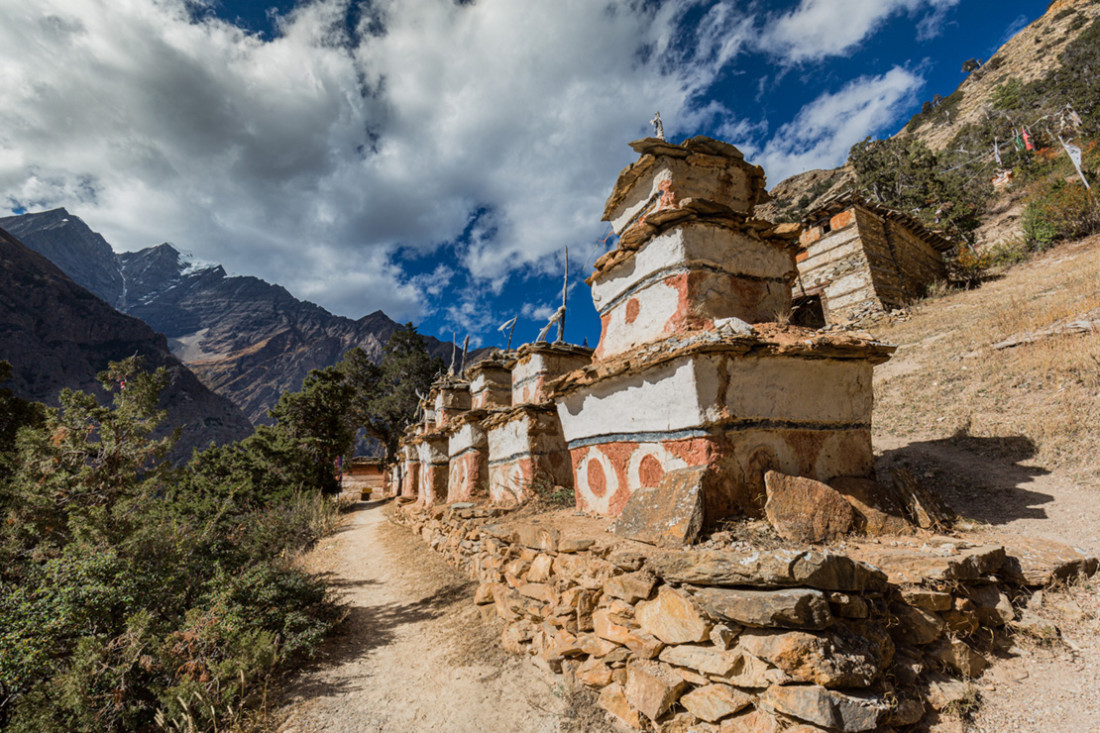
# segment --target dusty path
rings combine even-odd
[[[997,542],[1002,534],[1034,536],[1078,547],[1094,555],[1100,555],[1100,503],[1097,487],[1077,480],[1064,471],[1044,468],[1034,459],[1022,460],[982,449],[983,442],[997,443],[1002,441],[977,438],[961,439],[920,439],[875,435],[875,447],[880,453],[878,468],[880,476],[889,477],[892,466],[902,466],[913,470],[923,485],[941,495],[953,510],[981,526],[973,534],[989,534],[989,542]]]
[[[382,502],[360,503],[343,529],[314,550],[309,559],[314,569],[331,573],[349,605],[349,617],[337,635],[325,644],[323,662],[303,674],[293,686],[280,733],[351,733],[448,731],[454,733],[552,733],[570,728],[568,708],[554,679],[524,659],[506,654],[499,646],[495,627],[483,622],[472,600],[474,586],[407,530],[389,523]]]

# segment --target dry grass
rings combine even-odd
[[[958,292],[925,301],[915,308],[912,320],[876,329],[876,337],[901,345],[894,361],[876,372],[876,433],[888,435],[941,438],[959,434],[1004,438],[1023,436],[1035,442],[1038,460],[1047,467],[1066,467],[1079,478],[1100,476],[1100,431],[1096,427],[1100,414],[1100,334],[1055,337],[1005,350],[993,350],[991,345],[1019,333],[1043,329],[1060,320],[1100,307],[1100,237],[1094,237],[1055,249],[1031,261],[1006,270],[1002,278],[973,291]]]

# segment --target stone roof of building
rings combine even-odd
[[[550,415],[557,415],[556,405],[550,401],[540,403],[526,403],[494,411],[482,421],[483,428],[487,430],[504,425],[515,420],[525,417],[543,414]]]
[[[547,388],[552,398],[559,398],[577,389],[608,379],[645,372],[660,364],[687,356],[715,353],[759,354],[769,356],[796,356],[813,359],[865,360],[873,364],[886,362],[896,350],[895,346],[879,342],[867,333],[851,331],[825,332],[794,326],[782,326],[773,322],[751,325],[742,324],[742,330],[704,329],[679,333],[616,358],[598,362],[574,371],[548,383]]]
[[[466,379],[472,381],[480,373],[484,371],[495,370],[509,371],[508,363],[512,360],[512,352],[505,352],[501,350],[494,349],[494,353],[487,357],[467,367],[464,373]]]
[[[684,141],[680,146],[658,138],[645,138],[629,144],[641,157],[621,171],[611,195],[606,204],[603,219],[608,220],[615,208],[619,206],[628,194],[635,182],[649,171],[661,157],[669,157],[686,159],[696,156],[705,156],[723,158],[743,168],[754,180],[757,199],[754,204],[765,203],[768,199],[768,195],[764,187],[765,177],[763,169],[744,160],[744,155],[734,146],[705,136],[697,136]]]
[[[824,201],[816,208],[806,213],[802,221],[804,225],[811,226],[816,222],[833,216],[857,205],[868,210],[885,219],[895,221],[926,241],[935,249],[941,252],[946,252],[957,246],[957,242],[951,238],[930,229],[923,223],[911,216],[867,199],[853,189],[848,189]]]
[[[518,361],[533,353],[549,353],[562,355],[590,357],[594,349],[564,342],[532,342],[520,346],[513,354],[513,359],[507,364],[508,368],[513,368]]]

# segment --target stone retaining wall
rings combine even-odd
[[[1045,582],[1068,567],[1021,574],[1020,566],[1033,560],[1007,557],[1003,546],[976,546],[954,538],[906,538],[852,547],[843,554],[815,549],[756,550],[745,543],[712,540],[704,549],[668,552],[598,532],[573,534],[540,517],[510,519],[507,510],[468,503],[426,510],[413,503],[398,508],[392,516],[480,583],[475,598],[486,620],[501,618],[503,646],[598,692],[599,704],[625,725],[636,729],[709,733],[908,731],[941,719],[976,693],[967,680],[980,674],[1015,613],[1009,594],[1019,589],[1007,580]],[[1095,570],[1095,560],[1075,559],[1074,571]]]

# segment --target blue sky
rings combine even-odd
[[[987,58],[1014,32],[1043,13],[1047,0],[797,0],[739,2],[704,0],[474,0],[314,0],[310,2],[214,0],[0,0],[0,213],[67,206],[122,251],[169,241],[203,261],[223,263],[231,273],[257,275],[344,316],[358,317],[379,309],[441,338],[470,333],[477,345],[502,345],[495,326],[518,314],[517,342],[532,339],[560,299],[562,251],[568,245],[573,275],[567,340],[594,344],[600,329],[583,279],[605,247],[601,208],[619,170],[635,157],[626,143],[647,133],[652,112],[660,110],[673,140],[704,133],[733,143],[766,169],[771,186],[795,172],[841,164],[849,147],[864,137],[892,135],[933,94],[949,95],[963,78],[960,65],[970,57]]]

